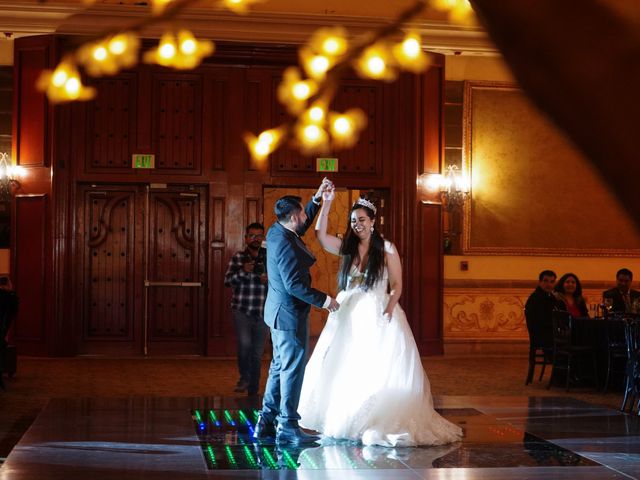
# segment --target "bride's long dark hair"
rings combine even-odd
[[[349,275],[354,259],[359,258],[358,245],[360,240],[351,227],[351,215],[354,210],[363,209],[371,220],[375,220],[375,212],[370,208],[361,204],[355,203],[350,210],[347,228],[340,249],[340,253],[342,260],[338,280],[338,284],[340,291],[346,289]],[[384,270],[384,239],[374,227],[370,240],[367,263],[364,270],[365,277],[363,284],[364,289],[367,290],[375,285],[378,280],[382,278]]]

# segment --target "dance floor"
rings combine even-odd
[[[52,399],[0,468],[0,480],[91,479],[220,479],[225,478],[328,479],[568,479],[595,480],[640,478],[640,418],[568,398],[543,397],[437,397],[436,406],[443,416],[465,428],[464,440],[455,444],[436,447],[404,448],[367,447],[354,443],[325,439],[322,444],[300,448],[280,447],[269,441],[254,443],[250,437],[259,405],[258,399],[217,397],[201,398],[140,397],[128,399]]]

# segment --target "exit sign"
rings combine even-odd
[[[337,172],[339,163],[337,158],[317,158],[316,169],[317,172]]]
[[[155,154],[132,154],[132,168],[149,169],[155,168]]]

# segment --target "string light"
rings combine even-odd
[[[82,84],[78,71],[74,63],[69,59],[61,61],[54,71],[48,70],[42,71],[39,77],[36,85],[39,90],[44,91],[49,99],[53,103],[62,103],[77,100],[89,100],[95,96],[95,89]]]
[[[355,108],[349,110],[342,114],[331,112],[329,116],[330,131],[334,146],[337,148],[351,148],[358,140],[360,131],[366,127],[367,123],[367,118],[365,113],[360,109]]]
[[[177,69],[192,69],[199,65],[204,58],[212,54],[214,50],[214,44],[210,41],[198,41],[189,30],[181,30],[176,37],[172,32],[166,32],[161,38],[158,47],[145,52],[144,61],[148,63],[153,63]]]
[[[395,62],[403,69],[417,73],[424,71],[428,67],[429,63],[428,57],[422,50],[420,36],[414,32],[408,32],[405,36],[402,42],[393,46],[392,51]]]
[[[428,5],[447,13],[451,21],[469,23],[474,17],[469,0],[417,0],[400,13],[395,21],[357,40],[350,40],[347,31],[341,27],[326,27],[318,29],[299,50],[299,67],[290,67],[285,71],[277,92],[278,98],[293,118],[279,127],[263,131],[258,136],[248,133],[243,136],[254,159],[263,160],[290,137],[304,153],[325,152],[332,148],[347,148],[356,144],[361,131],[366,127],[367,117],[360,109],[352,109],[341,113],[328,111],[342,77],[350,66],[361,76],[368,79],[391,81],[396,78],[399,70],[420,72],[429,66],[429,59],[423,50],[419,35],[414,32],[407,32],[401,42],[392,42],[388,39],[399,32],[402,27]],[[140,40],[137,33],[151,24],[173,19],[186,8],[199,0],[151,0],[151,11],[154,16],[139,21],[126,32],[116,31],[100,39],[93,40],[67,56],[53,71],[42,72],[37,87],[45,92],[52,102],[86,100],[95,96],[95,89],[83,85],[76,65],[81,65],[89,76],[113,75],[123,69],[135,66],[139,57]],[[193,69],[214,52],[215,45],[211,41],[197,40],[189,30],[165,31],[156,47],[143,54],[143,61],[177,69]],[[226,8],[238,14],[247,13],[250,6],[264,0],[217,0]],[[84,0],[86,4],[96,0]]]
[[[361,56],[356,60],[355,65],[357,71],[362,77],[378,80],[390,81],[395,79],[397,75],[395,68],[393,68],[393,61],[387,44],[383,42],[379,42],[365,49]]]
[[[262,161],[278,147],[283,137],[283,132],[281,128],[265,130],[256,137],[250,133],[246,133],[244,136],[244,140],[248,147],[251,155],[255,160]]]

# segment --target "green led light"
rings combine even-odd
[[[207,445],[207,447],[206,451],[211,464],[213,468],[217,468],[216,458],[215,457],[215,453],[211,445]]]
[[[251,451],[250,451],[248,446],[245,445],[243,448],[244,453],[248,463],[249,463],[250,467],[254,469],[258,467],[257,462],[254,458]]]
[[[232,417],[230,412],[228,411],[230,410],[224,410],[224,416],[228,423],[233,426],[236,424]]]
[[[240,419],[243,423],[247,423],[248,420],[245,414],[242,410],[239,410],[238,413]]]
[[[300,456],[299,459],[302,465],[302,463],[309,465],[312,469],[316,470],[320,468],[318,466],[308,454],[306,451],[303,451]]]
[[[237,468],[237,463],[229,446],[227,446],[229,445],[225,446],[225,452],[229,461],[229,462],[232,466]]]
[[[358,467],[357,465],[349,456],[344,453],[344,451],[340,451],[341,456],[345,459],[352,469],[358,469]]]
[[[258,410],[253,410],[254,421],[258,422],[257,421],[260,413]]]
[[[287,468],[294,470],[298,468],[297,464],[293,459],[287,450],[283,450],[282,452]]]
[[[201,414],[199,410],[195,410],[194,413],[196,419],[198,423],[202,423],[202,419]]]
[[[268,465],[270,469],[277,469],[277,464],[270,452],[265,448],[263,446],[263,453]]]

